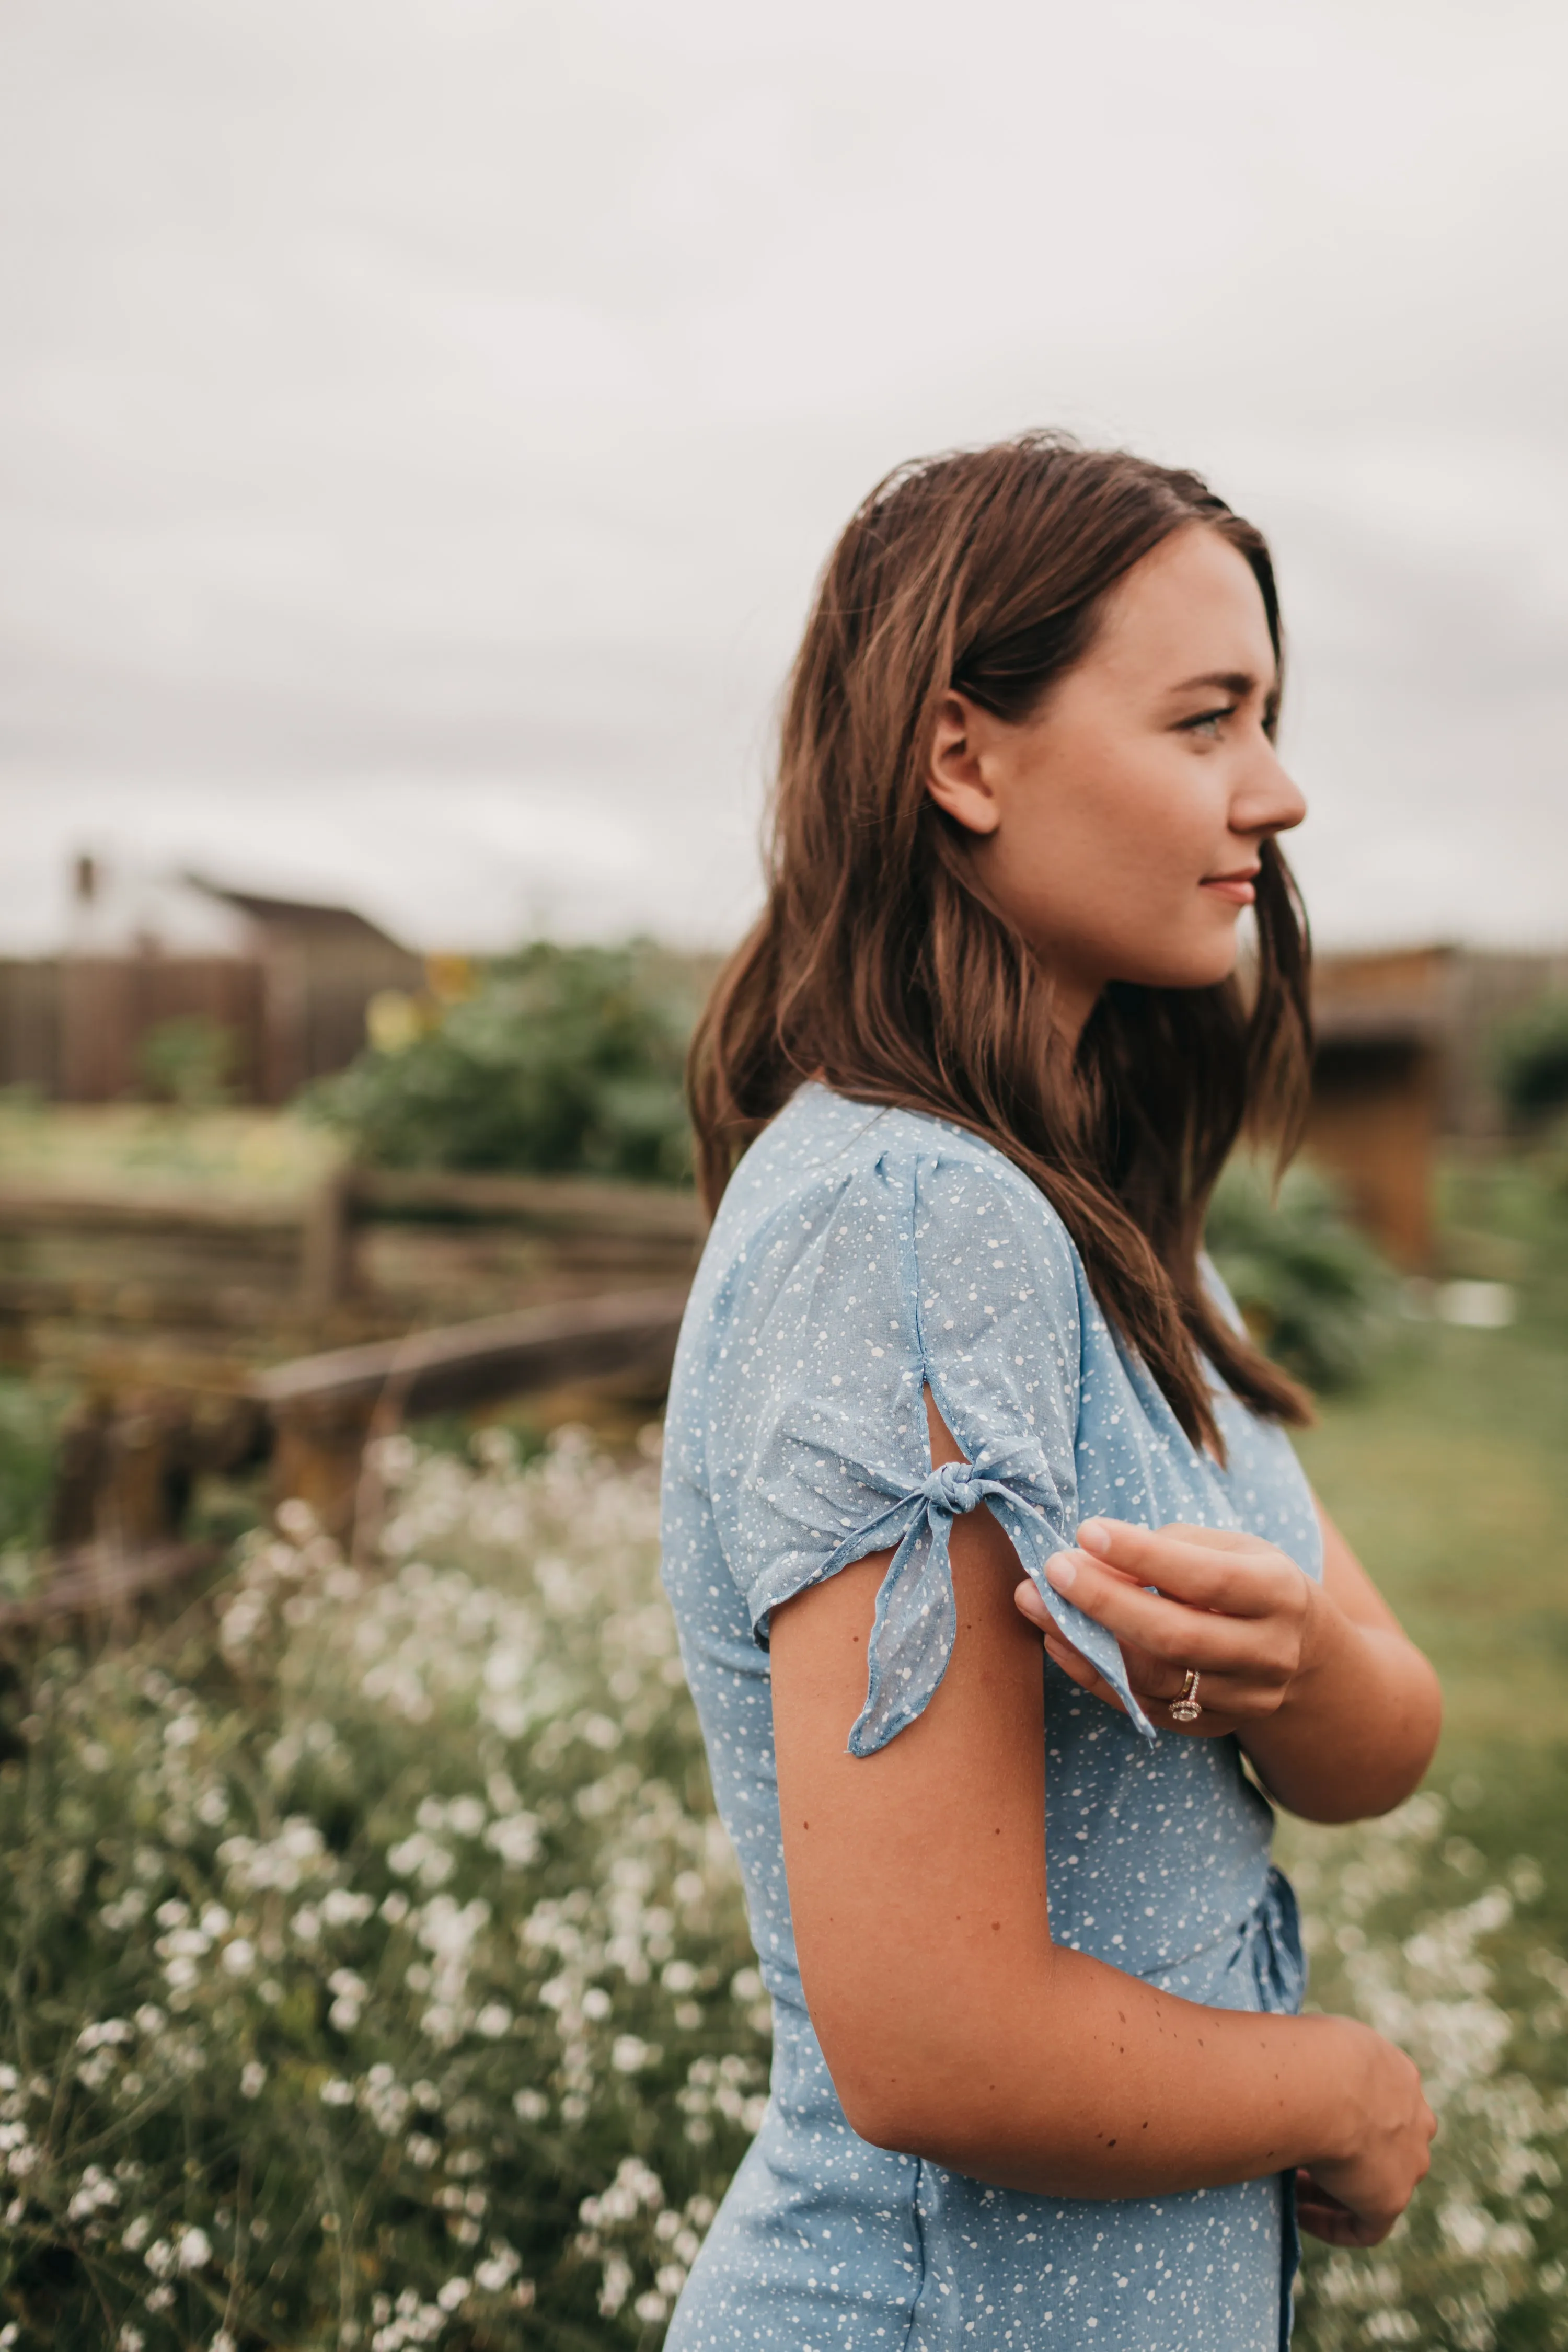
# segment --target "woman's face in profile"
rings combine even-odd
[[[1081,1023],[1103,986],[1112,979],[1165,987],[1205,987],[1226,977],[1236,965],[1238,917],[1251,902],[1261,843],[1302,821],[1306,802],[1282,768],[1268,732],[1279,685],[1262,594],[1246,560],[1215,532],[1198,524],[1180,530],[1135,567],[1108,597],[1091,646],[1027,720],[1013,725],[953,692],[943,700],[928,781],[934,799],[970,834],[976,881],[998,909],[1030,942],[1060,988],[1063,1017]]]

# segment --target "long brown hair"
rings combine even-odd
[[[1288,1423],[1310,1418],[1304,1393],[1215,1310],[1198,1271],[1205,1214],[1218,1173],[1243,1129],[1289,1154],[1300,1129],[1310,1056],[1306,922],[1287,863],[1270,840],[1257,880],[1256,950],[1248,978],[1188,991],[1113,983],[1098,1002],[1067,1070],[1052,1024],[1050,982],[1021,937],[975,892],[960,828],[936,806],[924,783],[937,704],[953,688],[1007,720],[1023,719],[1089,646],[1106,592],[1173,531],[1202,523],[1240,551],[1258,582],[1277,656],[1282,652],[1278,598],[1267,542],[1193,474],[1034,432],[1005,443],[899,467],[863,501],[830,556],[791,677],[782,724],[765,911],[722,973],[694,1038],[689,1076],[701,1189],[711,1212],[741,1153],[808,1076],[853,1099],[929,1113],[981,1135],[1028,1175],[1063,1219],[1103,1312],[1155,1379],[1189,1438],[1220,1450],[1200,1351],[1253,1410]]]

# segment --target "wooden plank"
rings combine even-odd
[[[544,1234],[642,1235],[689,1240],[694,1249],[703,1232],[702,1213],[694,1194],[675,1189],[579,1178],[545,1179],[432,1171],[378,1171],[356,1169],[346,1179],[350,1213],[366,1219],[447,1218],[456,1221],[514,1223]]]
[[[251,1392],[279,1422],[390,1406],[408,1416],[460,1408],[526,1391],[609,1372],[673,1347],[688,1297],[687,1285],[592,1297],[413,1334],[400,1340],[338,1349],[274,1368],[257,1376]]]
[[[344,1171],[333,1171],[318,1185],[308,1205],[301,1238],[300,1279],[300,1307],[307,1315],[322,1321],[341,1299],[352,1282],[351,1243],[346,1215],[347,1182]]]
[[[0,1230],[128,1233],[196,1231],[247,1238],[261,1234],[300,1236],[310,1206],[308,1197],[279,1200],[259,1195],[217,1194],[211,1191],[138,1190],[107,1193],[0,1186]]]
[[[30,1630],[58,1620],[115,1613],[135,1601],[179,1586],[213,1564],[218,1557],[217,1548],[209,1544],[165,1544],[131,1552],[99,1546],[62,1557],[48,1585],[37,1594],[0,1602],[0,1632]]]

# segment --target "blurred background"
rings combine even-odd
[[[1270,535],[1290,641],[1284,746],[1310,797],[1292,851],[1319,942],[1320,1042],[1307,1153],[1279,1195],[1239,1162],[1216,1202],[1210,1243],[1252,1326],[1322,1399],[1313,1478],[1445,1675],[1450,1700],[1415,1857],[1301,1850],[1329,1984],[1443,2012],[1475,2130],[1412,2246],[1384,2272],[1320,2269],[1303,2323],[1312,2347],[1560,2343],[1568,2216],[1568,17],[1548,0],[12,0],[0,18],[0,1807],[26,1803],[46,1685],[105,1720],[122,1704],[92,1674],[165,1675],[178,1657],[231,1740],[275,1743],[293,1665],[235,1699],[216,1626],[279,1507],[321,1573],[393,1574],[391,1444],[481,1498],[593,1430],[605,1478],[637,1480],[700,1234],[680,1090],[684,1040],[718,962],[759,904],[759,830],[775,703],[816,573],[868,485],[900,458],[1047,422],[1197,468]],[[699,2132],[662,2168],[699,2166],[589,2290],[567,2258],[577,2194],[658,2152],[670,2083],[637,2126],[548,2144],[530,2189],[537,2302],[492,2247],[489,2334],[434,2300],[457,2208],[432,2199],[407,2273],[453,2342],[657,2342],[669,2249],[724,2182]],[[96,2343],[103,2305],[59,2286],[99,2210],[65,2158],[11,2268],[7,2326]],[[136,2343],[212,2343],[202,2263],[121,2308]],[[363,1821],[459,1762],[473,1729],[360,1769]],[[306,1985],[290,2071],[268,2056],[289,2141],[312,2065],[348,2065]],[[303,2253],[287,2273],[288,2331],[233,2342],[361,2340],[331,2329]],[[506,2128],[577,2129],[547,2050]],[[719,2065],[708,2026],[642,2018],[638,2047]],[[79,1796],[102,1855],[132,1833],[106,1797]],[[1421,1921],[1441,1916],[1448,1978],[1407,1957]],[[613,1541],[572,1555],[583,1591],[619,1575]],[[216,2180],[233,2098],[215,2076]]]

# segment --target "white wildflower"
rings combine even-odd
[[[68,2207],[68,2217],[74,2221],[87,2220],[99,2211],[115,2206],[120,2200],[120,2191],[115,2182],[96,2165],[88,2165]]]
[[[334,1887],[321,1898],[319,1907],[321,1919],[330,1927],[362,1924],[370,1917],[374,1908],[374,1899],[366,1894]]]
[[[534,1814],[520,1810],[491,1821],[484,1832],[484,1843],[498,1854],[510,1868],[525,1868],[538,1857],[541,1843],[539,1823]]]

